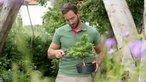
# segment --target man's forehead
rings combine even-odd
[[[75,16],[76,14],[72,11],[67,12],[65,15],[64,13],[64,18],[67,19],[69,19]]]

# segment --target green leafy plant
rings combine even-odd
[[[54,79],[56,77],[58,69],[58,62],[57,60],[55,61],[47,58],[47,54],[46,52],[50,44],[52,39],[50,35],[45,33],[43,29],[44,28],[34,28],[34,35],[32,40],[31,28],[24,28],[15,24],[11,30],[4,44],[2,52],[0,54],[0,79],[3,79],[4,82],[29,82],[34,79],[32,77],[40,79],[40,80],[37,81],[42,82],[44,82],[45,81],[40,81],[42,78],[49,77]],[[36,77],[32,75],[33,76],[29,75],[34,72],[32,71],[38,71],[43,75],[38,74],[41,78]],[[13,67],[13,64],[17,64],[15,65]],[[16,68],[15,70],[12,68]],[[47,82],[51,82],[50,81],[47,81]],[[32,81],[35,82],[37,82],[36,81]],[[52,82],[54,82],[55,81],[51,81]],[[18,81],[15,81],[16,80]]]
[[[79,42],[76,43],[76,47],[73,47],[71,48],[69,54],[68,52],[69,55],[74,57],[77,58],[82,59],[82,65],[85,66],[86,64],[86,58],[91,57],[89,58],[93,58],[95,54],[92,49],[94,48],[92,47],[94,47],[92,43],[89,42],[89,38],[87,34],[83,34],[79,41]]]

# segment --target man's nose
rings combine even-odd
[[[73,24],[73,21],[71,20],[69,20],[69,24]]]

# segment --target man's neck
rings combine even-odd
[[[80,31],[82,27],[82,23],[81,20],[77,28],[76,28],[72,30]]]

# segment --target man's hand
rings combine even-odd
[[[99,67],[99,64],[95,61],[91,62],[96,64],[96,68],[95,71],[96,73]]]
[[[65,54],[63,50],[55,50],[55,54],[54,52],[56,58],[60,58],[64,56]]]

